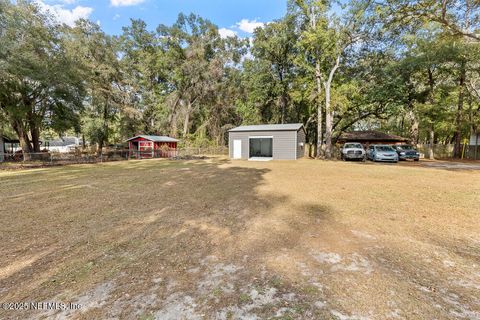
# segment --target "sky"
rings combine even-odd
[[[255,28],[273,20],[281,18],[286,12],[286,0],[96,0],[36,0],[40,7],[51,12],[61,22],[71,25],[79,18],[87,18],[99,24],[106,33],[113,35],[121,34],[123,26],[129,25],[131,18],[144,20],[147,24],[149,29],[153,30],[160,24],[170,25],[175,22],[179,13],[194,13],[208,19],[219,27],[220,34],[225,37],[236,35],[247,38]]]

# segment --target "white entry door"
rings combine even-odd
[[[233,143],[233,159],[241,159],[242,150],[242,141],[240,140],[234,140]]]

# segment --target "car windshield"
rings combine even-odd
[[[345,144],[344,148],[357,148],[361,149],[362,147],[362,145],[358,143],[348,143],[350,144]]]
[[[377,151],[390,152],[395,150],[392,147],[388,146],[377,146],[376,149]]]

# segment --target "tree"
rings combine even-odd
[[[91,143],[96,143],[98,148],[98,152],[101,153],[104,145],[109,143],[114,123],[116,124],[117,116],[124,103],[125,97],[123,89],[120,66],[117,56],[117,50],[115,42],[110,36],[105,35],[97,24],[81,19],[71,31],[68,44],[73,56],[76,55],[78,63],[82,65],[82,75],[86,81],[88,96],[85,102],[86,109],[83,115],[83,128]]]
[[[386,25],[391,29],[396,29],[395,33],[401,34],[403,30],[408,30],[414,36],[418,35],[423,30],[433,25],[439,27],[442,40],[448,42],[456,55],[448,62],[455,67],[456,82],[457,104],[454,120],[455,128],[453,140],[454,144],[454,156],[458,158],[461,154],[461,145],[465,121],[464,116],[465,100],[470,98],[467,86],[469,70],[473,61],[471,53],[476,52],[472,48],[478,46],[480,38],[478,32],[480,28],[480,3],[475,0],[444,0],[440,1],[422,0],[415,1],[403,0],[387,0],[378,2],[378,7],[385,12]]]
[[[416,26],[434,22],[442,26],[446,32],[453,36],[464,37],[476,42],[480,41],[480,37],[479,33],[480,27],[480,2],[476,0],[386,0],[377,2],[387,8],[389,16],[392,18],[392,22],[408,26]]]
[[[339,17],[330,13],[331,5],[330,1],[306,0],[294,0],[299,10],[297,14],[300,18],[304,28],[299,41],[299,46],[304,53],[304,57],[302,65],[312,70],[316,81],[318,100],[322,95],[323,90],[325,114],[325,141],[324,152],[327,159],[332,158],[332,144],[334,113],[331,105],[332,85],[336,74],[341,65],[345,61],[350,49],[367,34],[364,16],[367,8],[365,3],[352,1],[349,3],[350,7]],[[317,156],[321,156],[323,139],[322,120],[322,105],[319,99],[317,106],[317,121],[318,131]]]
[[[37,6],[29,2],[19,0],[16,5],[6,1],[0,1],[0,43],[2,43],[0,50],[0,109],[19,138],[21,147],[24,154],[24,159],[29,159],[29,152],[40,152],[40,135],[43,128],[48,127],[60,132],[72,127],[78,128],[78,112],[81,108],[84,95],[82,79],[78,76],[77,65],[65,49],[62,33],[65,28],[55,23],[49,15],[40,12]]]
[[[271,23],[262,28],[256,28],[252,51],[256,64],[265,67],[260,70],[267,73],[266,77],[270,78],[271,82],[271,89],[275,105],[278,110],[278,116],[275,114],[275,122],[285,123],[287,117],[288,107],[290,100],[289,93],[294,76],[294,61],[296,41],[295,19],[291,16],[287,15],[285,18]],[[250,76],[258,78],[258,74],[254,73]]]
[[[155,33],[147,30],[147,26],[145,22],[141,20],[131,20],[131,25],[123,28],[123,33],[118,39],[118,44],[120,52],[120,67],[122,74],[122,78],[123,88],[127,102],[122,110],[120,122],[121,130],[123,136],[132,136],[141,133],[153,133],[163,125],[159,119],[163,115],[159,106],[164,102],[164,93],[167,89],[167,71],[163,66],[164,54],[159,45],[159,40]]]
[[[219,128],[217,124],[212,126],[213,122],[206,123],[210,119],[207,114],[214,115],[223,114],[223,110],[217,108],[227,101],[216,99],[220,96],[218,91],[227,89],[223,84],[229,82],[228,76],[236,74],[233,70],[240,60],[243,50],[244,42],[234,38],[222,39],[216,26],[209,21],[193,14],[188,16],[180,14],[175,24],[170,27],[161,24],[157,29],[160,39],[160,45],[164,54],[164,62],[163,67],[170,71],[165,101],[168,105],[169,125],[172,135],[177,136],[177,121],[183,116],[181,135],[187,139],[192,131],[199,134],[208,127],[215,130]],[[223,90],[223,98],[228,99],[229,95]],[[225,104],[227,110],[231,105],[231,101]],[[211,113],[209,108],[215,108],[217,112]],[[192,119],[196,114],[199,118]],[[206,121],[196,122],[202,119]]]

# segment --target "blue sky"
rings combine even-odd
[[[221,34],[226,36],[236,34],[240,36],[248,36],[255,27],[283,16],[286,10],[286,0],[97,0],[35,0],[41,7],[56,15],[59,20],[71,25],[77,18],[86,18],[99,23],[104,31],[110,34],[120,34],[122,26],[130,24],[130,18],[141,19],[147,22],[149,29],[153,30],[161,23],[169,25],[174,22],[180,12],[197,14],[212,21],[221,29]]]

